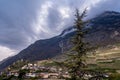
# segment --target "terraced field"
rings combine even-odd
[[[115,72],[120,73],[120,47],[116,46],[118,47],[116,47],[109,49],[98,50],[97,49],[96,54],[92,54],[88,55],[87,62],[89,65],[89,69],[97,69],[95,70],[99,69],[97,70],[102,70],[110,72]]]

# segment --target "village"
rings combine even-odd
[[[20,75],[20,74],[22,70],[22,74],[24,72],[23,78],[24,77],[26,79],[32,79],[30,78],[41,79],[62,79],[69,78],[69,75],[67,71],[63,70],[63,68],[54,66],[41,66],[36,63],[28,63],[26,64],[19,69],[16,70],[15,68],[14,70],[9,67],[4,71],[2,71],[0,75],[3,75],[4,74],[8,77],[12,76],[17,77]]]
[[[28,63],[24,65],[18,69],[13,69],[10,67],[8,67],[4,72],[3,70],[0,74],[1,77],[3,74],[6,75],[8,77],[14,76],[12,77],[17,78],[22,74],[22,78],[24,78],[26,80],[31,80],[32,78],[32,80],[47,79],[60,79],[64,80],[68,78],[70,78],[70,76],[68,72],[65,68],[57,66],[52,66],[54,65],[50,66],[42,65],[45,64],[45,63],[50,65],[50,63],[53,63],[52,61],[48,60],[44,60],[39,62],[33,63]],[[92,77],[96,75],[97,74],[95,73],[91,73],[87,72],[85,73],[84,74],[84,79],[87,80]],[[26,61],[21,60],[19,62],[18,60],[15,64],[14,62],[14,65],[18,65],[18,61],[20,65],[21,64]],[[97,75],[99,74],[101,76],[105,77],[109,77],[108,75],[99,73]],[[47,63],[48,61],[49,63]]]

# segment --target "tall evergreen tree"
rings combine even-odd
[[[82,80],[83,76],[82,72],[83,73],[84,72],[83,69],[85,66],[85,62],[84,58],[85,60],[85,55],[87,54],[88,50],[87,44],[84,40],[85,34],[86,36],[85,25],[87,23],[82,20],[86,15],[86,10],[80,15],[78,8],[76,11],[75,20],[75,26],[74,24],[75,33],[74,37],[72,39],[73,46],[72,49],[72,53],[74,54],[70,54],[68,55],[67,64],[68,70],[71,77],[71,80]]]

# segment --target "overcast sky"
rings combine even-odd
[[[91,18],[104,11],[112,10],[113,11],[120,11],[120,1],[118,0],[0,0],[0,60],[1,60],[9,56],[16,54],[21,50],[25,48],[29,45],[37,40],[42,39],[48,38],[52,37],[61,33],[61,31],[70,26],[73,25],[74,13],[75,9],[77,8],[81,11],[83,11],[86,7],[88,10],[88,14],[87,18]]]

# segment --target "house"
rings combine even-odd
[[[52,78],[56,78],[54,79],[58,78],[59,74],[57,73],[40,73],[40,75],[39,76],[44,79]]]
[[[18,70],[12,70],[14,71],[10,71],[8,74],[8,76],[9,76],[13,75],[17,77],[19,75]]]
[[[37,74],[35,73],[26,73],[26,77],[34,77],[32,78],[37,77]]]

